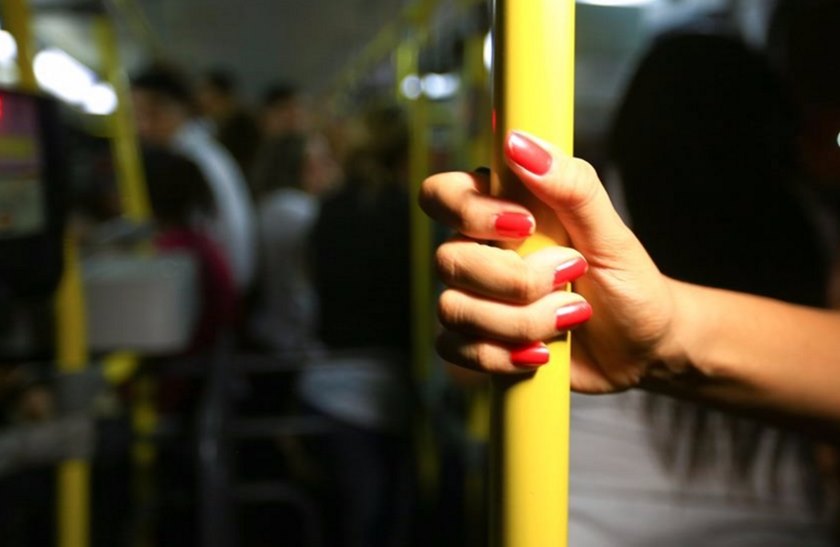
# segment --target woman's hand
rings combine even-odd
[[[573,390],[590,393],[612,392],[636,386],[647,374],[676,373],[680,349],[672,333],[678,320],[671,281],[660,273],[632,232],[625,226],[614,209],[594,169],[584,161],[564,155],[550,145],[530,135],[516,132],[508,134],[505,147],[507,163],[528,189],[553,210],[569,236],[573,248],[549,247],[522,258],[515,253],[482,242],[516,242],[532,234],[536,228],[533,215],[523,206],[488,196],[486,174],[446,173],[425,180],[420,195],[421,206],[431,217],[461,233],[438,249],[436,261],[440,276],[448,288],[439,299],[439,316],[445,328],[436,344],[443,358],[458,365],[493,373],[527,372],[549,360],[544,341],[557,338],[576,326],[572,355],[571,381]],[[561,290],[573,280],[575,293]]]

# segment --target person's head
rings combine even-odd
[[[272,143],[272,186],[260,189],[264,193],[283,188],[296,188],[317,196],[330,189],[338,179],[338,169],[327,140],[321,134],[298,134],[292,133],[276,138]]]
[[[840,69],[838,63],[840,56],[840,0],[782,0],[774,13],[768,34],[768,53],[775,66],[786,81],[802,111],[798,142],[801,156],[809,176],[820,185],[840,190]]]
[[[226,117],[236,106],[237,84],[235,78],[230,72],[220,69],[215,69],[205,73],[198,88],[197,97],[198,106],[204,115],[216,120]]]
[[[823,280],[813,231],[793,191],[796,172],[796,116],[786,91],[763,57],[735,38],[695,33],[663,36],[642,60],[616,117],[611,144],[611,151],[623,183],[626,200],[635,231],[664,273],[687,281],[760,294],[806,304],[821,304]],[[784,250],[787,256],[798,256],[795,266],[782,268],[771,265],[773,254]]]
[[[300,133],[307,130],[308,123],[304,103],[296,87],[289,84],[277,84],[268,88],[263,97],[261,113],[261,124],[264,134],[268,137],[275,137],[291,133]]]
[[[368,145],[384,168],[390,172],[397,179],[402,179],[407,165],[409,142],[409,128],[407,119],[404,112],[400,107],[393,105],[386,105],[372,108],[366,112],[364,121],[367,137]]]
[[[161,225],[167,227],[188,225],[195,212],[207,212],[213,205],[209,187],[203,175],[197,166],[186,158],[166,148],[151,146],[145,146],[142,154],[150,202],[154,218]]]
[[[160,66],[152,66],[135,75],[131,82],[133,103],[138,134],[143,141],[154,145],[163,146],[168,144],[181,128],[193,115],[193,101],[191,90],[184,77],[174,70]]]

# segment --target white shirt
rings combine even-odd
[[[787,445],[777,452],[778,433],[769,429],[757,440],[755,461],[749,476],[734,481],[730,465],[732,450],[723,413],[711,413],[707,426],[716,433],[715,442],[705,447],[709,463],[697,476],[689,479],[685,471],[666,468],[653,440],[673,434],[671,428],[663,424],[674,412],[666,405],[679,403],[636,390],[602,397],[572,394],[570,455],[569,546],[579,547],[830,547],[830,521],[827,514],[812,511],[806,495],[796,445]],[[646,397],[659,397],[654,419],[645,411]],[[685,423],[685,437],[691,437],[691,423]],[[688,438],[676,442],[684,449]],[[770,472],[775,460],[777,473]]]
[[[188,122],[178,133],[173,140],[172,147],[194,162],[205,177],[213,196],[216,212],[212,227],[213,235],[222,248],[228,261],[236,283],[240,289],[248,286],[252,281],[256,264],[256,244],[253,207],[244,176],[230,154],[216,141],[199,122]]]

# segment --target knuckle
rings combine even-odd
[[[584,207],[591,203],[601,190],[601,187],[598,175],[594,167],[590,163],[578,158],[571,158],[566,167],[566,184],[569,190],[569,206],[573,209]]]
[[[516,268],[516,272],[511,278],[511,286],[513,295],[519,302],[529,303],[539,298],[539,288],[534,275],[523,263]]]
[[[499,368],[495,353],[488,344],[479,343],[474,346],[472,352],[472,359],[476,368],[486,372],[493,372]]]
[[[448,284],[457,278],[459,270],[457,257],[454,246],[447,243],[438,247],[435,253],[435,265],[439,276],[444,283]]]
[[[464,323],[464,316],[463,307],[460,302],[460,297],[455,290],[447,289],[440,295],[438,303],[438,317],[443,326],[448,329],[456,329]]]

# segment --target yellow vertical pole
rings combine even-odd
[[[433,339],[434,314],[431,252],[432,246],[432,225],[428,218],[420,209],[415,200],[411,200],[410,219],[411,248],[412,334],[412,361],[413,375],[420,389],[429,378],[429,368],[434,356],[429,341]],[[412,195],[419,193],[419,185],[429,173],[429,107],[427,99],[422,95],[414,100],[407,100],[400,94],[400,98],[407,111],[410,132],[408,176]],[[422,411],[416,421],[417,465],[421,490],[426,498],[431,498],[437,488],[438,464],[428,415]],[[419,76],[420,41],[417,35],[417,29],[412,29],[411,35],[398,46],[396,53],[397,93],[404,78],[411,75]],[[418,17],[417,24],[422,24],[423,17]]]
[[[550,344],[551,359],[549,364],[527,378],[493,380],[491,479],[493,542],[494,547],[542,547],[567,545],[568,497],[569,371],[570,347],[568,338]],[[525,130],[555,144],[570,154],[573,142],[574,20],[574,0],[495,0],[494,27],[494,110],[496,121],[494,148],[494,191],[525,204],[534,212],[539,232],[518,250],[522,255],[547,245],[567,243],[567,239],[555,216],[524,190],[506,167],[503,158],[503,139],[509,130]]]
[[[148,221],[150,216],[149,200],[144,181],[144,175],[129,97],[130,93],[126,76],[120,63],[118,43],[112,22],[103,14],[94,19],[94,28],[106,81],[110,83],[116,94],[118,101],[116,111],[109,116],[109,126],[114,160],[124,213],[129,219],[140,222]]]
[[[65,238],[64,251],[64,271],[58,290],[56,300],[56,327],[57,341],[56,348],[58,368],[63,373],[74,373],[82,371],[87,365],[88,356],[86,322],[80,263],[75,242],[71,234]],[[90,496],[89,492],[90,478],[90,469],[89,462],[85,460],[69,460],[61,463],[58,468],[57,491],[58,547],[86,547],[90,542]]]
[[[140,223],[150,221],[151,210],[131,103],[129,83],[119,58],[119,44],[113,23],[106,15],[98,15],[94,20],[94,30],[105,78],[113,88],[117,98],[117,109],[109,116],[108,123],[113,158],[122,204],[123,214],[130,220]],[[153,495],[151,486],[153,482],[152,471],[156,455],[155,447],[151,439],[158,422],[154,402],[155,385],[151,378],[142,377],[135,379],[132,424],[136,438],[133,448],[135,471],[134,493],[139,503],[146,503]],[[120,368],[135,371],[139,365],[139,355],[129,352],[113,355],[107,364],[119,364]],[[142,528],[135,540],[141,545],[148,530]]]
[[[3,27],[14,37],[17,44],[17,63],[19,75],[19,86],[22,90],[33,93],[38,91],[38,86],[35,76],[33,66],[35,42],[32,35],[31,22],[31,17],[28,0],[2,0]]]
[[[71,234],[64,241],[64,271],[57,291],[55,303],[56,343],[56,358],[58,369],[64,373],[79,372],[86,367],[88,359],[87,338],[81,275],[76,246]],[[60,463],[57,473],[57,508],[58,542],[60,547],[86,547],[89,543],[89,499],[90,467],[86,460],[71,460]],[[27,0],[2,0],[4,25],[16,40],[18,49],[17,61],[19,74],[19,87],[24,91],[35,93],[39,90],[33,69],[34,51],[34,42],[32,34],[31,16]]]

